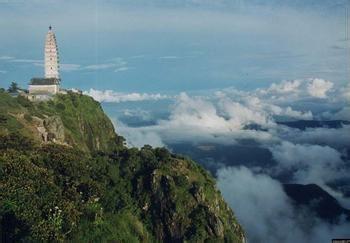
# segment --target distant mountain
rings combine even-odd
[[[297,184],[283,184],[283,188],[286,193],[292,200],[297,208],[302,207],[306,207],[318,217],[327,221],[331,223],[336,223],[342,215],[346,217],[346,219],[350,221],[350,210],[343,208],[336,199],[329,194],[316,184],[309,184],[305,185]]]
[[[298,120],[298,121],[278,122],[277,123],[281,125],[284,125],[292,128],[296,128],[302,130],[304,130],[308,128],[318,128],[322,127],[331,128],[340,128],[344,125],[350,125],[350,121],[340,120],[319,121],[317,121],[319,120]]]

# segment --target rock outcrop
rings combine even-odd
[[[65,140],[65,135],[64,126],[62,120],[59,116],[55,115],[56,116],[47,117],[49,118],[44,119],[43,124],[46,130],[47,134],[47,141],[58,142],[59,142],[63,143]]]

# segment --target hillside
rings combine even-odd
[[[54,141],[54,142],[78,147],[85,152],[101,150],[104,151],[111,151],[117,138],[112,123],[104,113],[99,103],[95,101],[90,97],[77,94],[71,92],[66,95],[57,95],[54,99],[47,102],[33,103],[21,96],[14,98],[3,92],[0,96],[0,134],[8,134],[16,132],[29,137],[37,142],[41,143],[45,141]]]
[[[141,149],[128,148],[123,145],[123,138],[115,134],[113,126],[99,104],[89,97],[73,93],[58,96],[50,102],[31,103],[22,97],[13,98],[3,91],[0,95],[0,231],[2,242],[70,241],[75,242],[185,242],[244,242],[244,232],[236,220],[232,211],[224,201],[211,176],[194,162],[186,158],[169,153],[166,149],[145,146]]]

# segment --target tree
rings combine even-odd
[[[18,84],[17,83],[13,81],[8,89],[9,94],[10,93],[14,93],[18,91],[16,90],[19,90]]]

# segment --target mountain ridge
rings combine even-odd
[[[326,221],[334,224],[338,222],[343,216],[348,222],[350,219],[350,210],[343,208],[335,198],[333,197],[319,186],[315,184],[305,184],[307,185],[299,184],[283,184],[283,188],[289,198],[291,198],[293,202],[296,207],[309,207],[310,212],[314,212],[317,216]]]
[[[175,242],[201,242],[205,241],[222,242],[245,242],[245,234],[228,205],[224,201],[211,175],[193,161],[171,153],[163,148],[153,148],[147,145],[140,149],[125,147],[123,138],[115,133],[112,123],[104,113],[99,103],[87,96],[71,92],[65,95],[58,95],[52,101],[33,103],[20,96],[12,97],[4,92],[0,92],[0,221],[2,241],[25,241],[29,242],[42,241],[107,242],[113,241],[150,242],[170,241]]]

